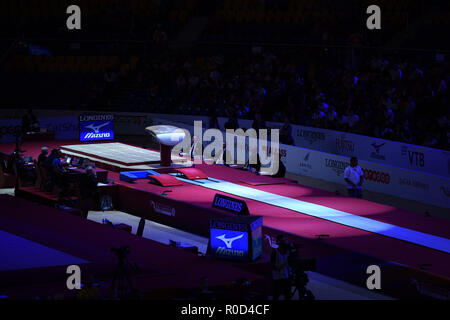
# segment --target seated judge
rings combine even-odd
[[[63,189],[68,189],[68,180],[66,174],[66,169],[67,163],[63,163],[60,158],[62,157],[62,152],[58,149],[52,149],[49,157],[48,157],[44,167],[46,168],[52,186],[57,186]]]

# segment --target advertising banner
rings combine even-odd
[[[45,128],[49,131],[55,133],[55,140],[66,140],[77,139],[79,131],[78,130],[78,120],[76,116],[62,116],[60,117],[44,117],[38,119],[40,123],[41,128]]]
[[[8,142],[14,142],[15,140],[15,132],[20,132],[21,130],[21,120],[19,119],[10,119],[6,120],[0,120],[0,141],[1,143]]]
[[[450,177],[450,152],[448,151],[381,139],[350,133],[341,132],[332,130],[296,125],[292,125],[292,135],[296,146],[323,152],[350,157],[355,156],[360,159],[387,165],[440,175],[444,177]],[[207,130],[209,124],[208,117],[204,116],[182,115],[161,115],[157,115],[161,119],[166,119],[193,126],[194,121],[199,120],[203,121],[203,125]],[[251,128],[252,120],[238,119],[239,128]],[[284,124],[277,122],[266,122],[266,125],[271,128],[280,128]],[[224,130],[224,125],[228,119],[220,117],[218,120],[220,128]]]
[[[442,150],[370,137],[349,133],[345,133],[331,130],[293,125],[293,136],[296,146],[339,155],[350,156],[355,156],[360,159],[403,168],[436,174],[446,177],[450,177],[450,152]]]
[[[76,116],[64,116],[60,117],[42,117],[38,118],[40,125],[41,129],[45,129],[50,132],[55,132],[55,140],[62,140],[77,139],[78,133],[78,121]],[[14,132],[21,132],[21,119],[9,119],[5,120],[0,120],[0,143],[9,142],[15,142],[15,137]]]
[[[450,179],[436,175],[390,166],[380,164],[368,161],[360,160],[358,165],[363,169],[365,181],[362,188],[372,191],[382,193],[443,207],[450,208]],[[287,171],[295,174],[299,174],[336,183],[345,184],[343,174],[345,169],[349,164],[349,157],[340,156],[308,149],[289,146],[284,145],[280,145],[280,150],[281,158],[286,167]]]
[[[153,124],[150,114],[128,113],[114,113],[114,124],[115,134],[117,135],[121,134],[126,135],[141,135],[145,133],[145,128]]]
[[[211,254],[216,257],[233,260],[242,260],[251,261],[256,259],[262,255],[262,217],[253,216],[251,217],[243,218],[243,217],[215,219],[210,220],[210,246]]]
[[[97,114],[93,115],[89,114],[79,115],[79,137],[80,141],[91,141],[114,140],[114,115],[110,114]]]

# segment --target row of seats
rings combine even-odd
[[[187,19],[189,15],[189,11],[187,10],[171,10],[168,15],[169,22],[174,23],[183,23],[187,22]]]
[[[443,25],[448,26],[450,23],[450,12],[440,12],[438,15],[432,18],[432,24],[437,25]]]
[[[9,72],[2,72],[8,80],[3,87],[4,92],[3,99],[5,104],[14,107],[32,106],[38,108],[51,108],[55,107],[64,108],[72,108],[76,106],[81,107],[101,97],[105,82],[103,77],[103,73],[49,73],[51,72],[37,73]]]
[[[39,72],[80,72],[85,73],[106,71],[106,70],[119,68],[122,73],[126,72],[130,69],[134,69],[138,61],[138,57],[131,57],[128,63],[119,64],[119,60],[117,56],[53,56],[31,55],[19,55],[17,56],[13,56],[6,64],[6,71]]]
[[[408,9],[413,5],[421,5],[425,2],[422,0],[399,0],[395,1],[387,0],[380,0],[375,3],[371,0],[341,1],[319,0],[295,0],[263,2],[256,0],[224,0],[219,8],[227,10],[258,8],[279,8],[290,11],[299,9],[303,10],[307,9],[311,10],[316,9],[318,10],[330,8],[335,9],[342,7],[363,8],[367,8],[369,5],[376,4],[390,11],[404,11]]]
[[[283,24],[297,23],[314,22],[329,23],[347,21],[352,18],[346,12],[326,11],[254,11],[250,10],[248,11],[218,11],[215,18],[220,22],[231,23],[240,23],[244,22],[249,23],[285,23]],[[401,12],[385,11],[387,12],[383,12],[383,21],[391,23],[398,22],[404,22],[407,18],[407,13]]]
[[[81,0],[74,2],[63,0],[2,0],[0,3],[0,17],[6,17],[17,18],[26,16],[39,18],[58,17],[65,14],[68,6],[74,4],[78,5],[84,11],[92,15],[105,13],[109,10],[118,7],[130,8],[134,14],[150,14],[156,10],[161,6],[161,2],[157,0]],[[191,11],[195,6],[197,0],[176,0],[172,2],[171,7],[180,10],[184,10]]]

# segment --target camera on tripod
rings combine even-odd
[[[123,260],[127,257],[130,252],[130,247],[128,246],[122,246],[118,248],[113,247],[111,248],[111,252],[112,252],[117,256],[119,260]]]
[[[299,250],[298,252],[299,246],[296,244],[289,244],[289,253],[290,251],[289,260],[289,264],[294,272],[299,271],[315,271],[316,269],[316,259],[302,259],[299,254]]]
[[[289,264],[291,267],[291,272],[290,279],[291,283],[295,288],[292,294],[293,296],[297,290],[298,294],[299,300],[314,300],[315,298],[312,292],[305,287],[309,282],[309,278],[306,271],[316,271],[316,259],[302,259],[299,254],[298,249],[298,245],[294,244],[290,244],[290,258]]]

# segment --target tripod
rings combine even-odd
[[[293,278],[292,280],[294,285],[294,289],[292,293],[291,292],[291,297],[293,297],[294,296],[296,292],[298,292],[299,300],[310,301],[315,300],[315,298],[313,294],[310,290],[306,288],[307,283],[309,282],[309,278],[307,274],[302,270],[298,270],[293,274]]]
[[[129,252],[129,247],[122,247],[118,249],[114,248],[110,249],[117,255],[118,261],[117,267],[114,271],[111,285],[111,289],[115,294],[115,296],[119,297],[134,291],[134,288],[131,279],[131,277],[128,266],[130,264],[126,258]]]

